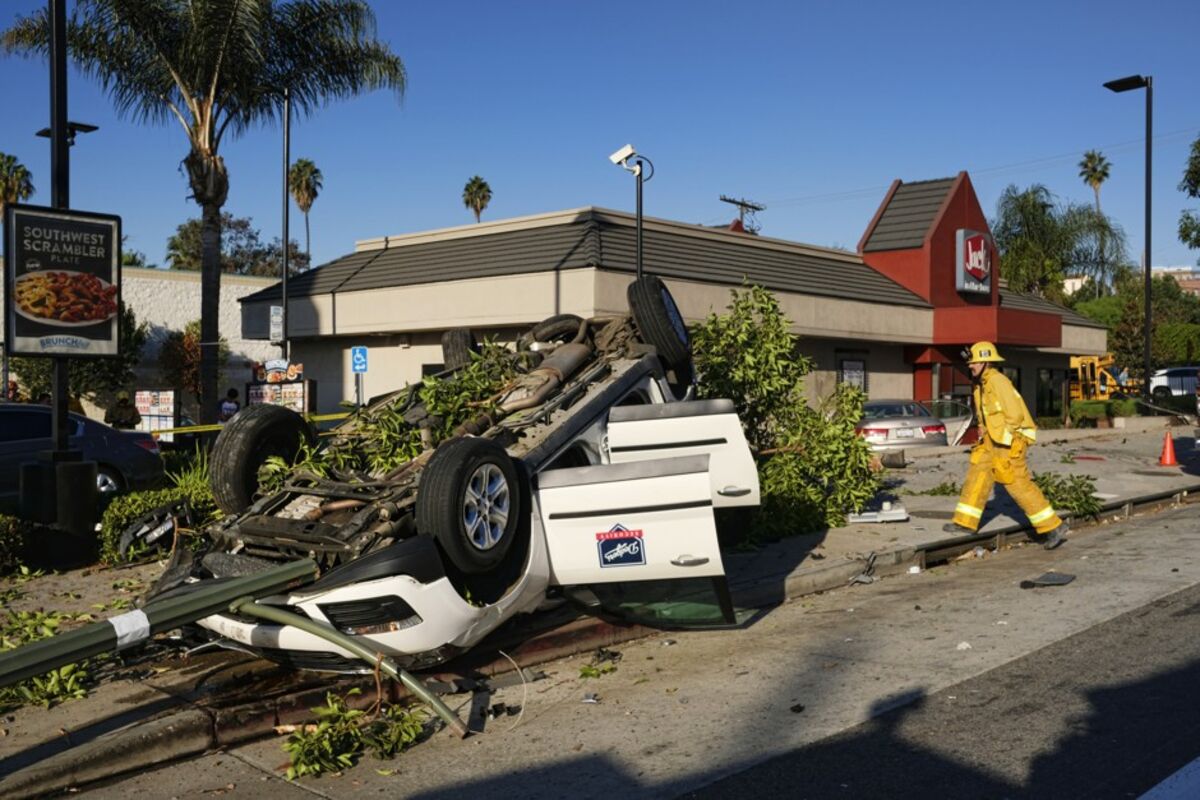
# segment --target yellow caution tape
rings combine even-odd
[[[183,426],[175,428],[155,430],[148,432],[155,438],[165,434],[190,434],[216,432],[224,429],[224,424],[216,424]],[[350,412],[337,412],[337,413],[305,415],[305,419],[311,422],[324,422],[340,420],[350,417]]]

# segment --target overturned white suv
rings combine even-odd
[[[358,637],[407,668],[428,666],[463,652],[517,613],[533,611],[564,594],[594,611],[661,626],[717,625],[734,621],[714,524],[714,508],[758,505],[759,488],[755,463],[730,400],[694,400],[687,328],[662,281],[647,276],[629,285],[631,316],[588,320],[559,315],[540,324],[517,343],[521,369],[498,393],[488,412],[458,427],[454,435],[384,474],[342,473],[320,476],[296,467],[278,489],[256,496],[260,467],[269,453],[293,456],[309,432],[301,419],[276,406],[249,408],[225,428],[212,453],[214,493],[228,516],[206,530],[211,544],[203,553],[176,557],[156,590],[159,596],[186,591],[198,581],[246,575],[301,556],[314,559],[323,568],[319,579],[289,594],[259,599]],[[360,672],[370,667],[326,640],[296,628],[227,613],[201,619],[201,627],[226,643],[302,669]],[[389,406],[418,426],[423,414],[415,387],[374,401],[361,415]],[[331,447],[356,435],[354,417],[318,447]]]

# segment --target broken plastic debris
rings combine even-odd
[[[970,650],[973,648],[969,642],[964,641],[959,643],[956,647],[956,651],[963,651]]]
[[[921,573],[921,569],[919,565],[913,565],[908,568],[908,574],[916,575]]]
[[[672,639],[664,639],[660,644],[664,647],[672,646],[676,644],[676,640]]]
[[[589,704],[599,704],[600,700],[598,693],[586,693],[582,699],[582,703]]]
[[[1073,581],[1076,576],[1067,573],[1047,572],[1032,580],[1024,580],[1018,585],[1023,589],[1028,589],[1040,587],[1065,586]]]
[[[995,623],[997,625],[1005,625],[1005,626],[1009,624],[1008,621],[1004,620],[1000,620]]]

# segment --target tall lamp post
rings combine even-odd
[[[1146,92],[1145,115],[1145,177],[1144,220],[1145,236],[1143,256],[1144,276],[1144,365],[1143,396],[1148,398],[1150,394],[1151,366],[1151,324],[1152,320],[1151,297],[1151,238],[1152,128],[1153,89],[1152,76],[1133,75],[1103,83],[1104,87],[1114,92],[1119,93],[1144,88]]]
[[[608,157],[611,162],[632,173],[636,179],[636,257],[635,268],[636,278],[640,279],[643,274],[643,220],[642,205],[643,183],[653,177],[654,169],[651,160],[636,152],[632,144],[628,144]],[[650,177],[644,177],[644,167],[647,163],[651,167]],[[629,164],[630,159],[634,159],[634,165]]]

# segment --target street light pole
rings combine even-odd
[[[66,0],[49,0],[50,38],[50,96],[51,118],[50,123],[51,165],[51,206],[57,209],[70,208],[69,187],[69,126],[67,108],[67,79]],[[52,360],[53,365],[52,394],[52,435],[54,451],[65,452],[69,447],[68,428],[69,359],[56,355]]]
[[[1143,397],[1150,398],[1151,362],[1152,294],[1152,271],[1151,253],[1152,231],[1151,222],[1152,200],[1152,124],[1153,90],[1152,76],[1133,75],[1103,83],[1106,89],[1118,93],[1144,88],[1146,92],[1145,123],[1145,177],[1144,220],[1145,236],[1143,256],[1144,280],[1144,322],[1143,351],[1144,363]]]
[[[636,263],[635,271],[636,279],[640,280],[643,275],[643,180],[644,165],[643,160],[639,155],[634,170],[636,181]]]

